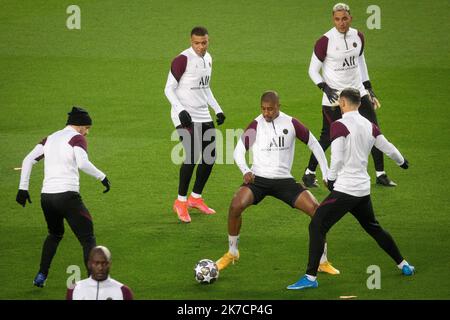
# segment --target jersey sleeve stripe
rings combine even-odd
[[[172,61],[171,68],[171,72],[175,79],[179,82],[186,69],[187,63],[187,56],[183,55],[179,55]]]
[[[298,120],[294,118],[291,119],[292,123],[295,129],[296,135],[297,138],[306,144],[308,143],[309,139],[309,130]]]
[[[73,136],[69,142],[67,143],[73,147],[75,147],[76,146],[81,148],[87,152],[87,142],[84,136],[83,136],[79,134],[74,136]]]
[[[333,141],[336,139],[340,137],[344,137],[344,138],[350,133],[346,126],[341,122],[340,121],[336,121],[332,123],[330,129],[330,140]]]
[[[252,146],[256,139],[256,135],[258,122],[255,119],[253,122],[249,124],[244,133],[242,136],[242,140],[247,151]]]
[[[328,38],[324,35],[317,41],[314,48],[314,52],[317,58],[322,62],[325,60],[327,54],[328,42]]]

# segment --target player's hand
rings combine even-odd
[[[105,190],[102,192],[105,193],[109,192],[110,188],[110,183],[107,177],[106,177],[100,182],[104,185],[102,186],[105,186]]]
[[[334,187],[335,180],[328,180],[327,183],[327,187],[329,191],[333,191]]]
[[[25,207],[27,199],[30,204],[32,203],[30,196],[28,190],[25,190],[19,189],[16,198],[16,202],[17,202],[24,207]]]
[[[190,114],[185,110],[184,110],[180,112],[178,116],[181,123],[182,127],[190,127],[192,124],[192,120]]]
[[[404,169],[408,169],[409,167],[409,163],[407,159],[405,157],[404,159],[404,163],[401,165],[399,166]]]
[[[248,172],[244,175],[243,180],[244,178],[244,184],[249,184],[254,182],[255,176],[252,172]]]
[[[324,82],[317,84],[317,86],[327,95],[327,97],[330,103],[335,103],[338,99],[338,90],[330,87]]]
[[[216,119],[217,125],[222,125],[224,122],[226,118],[224,114],[224,113],[221,112],[216,114]]]
[[[369,98],[371,101],[373,105],[374,110],[375,110],[381,107],[381,104],[377,98],[372,88],[370,81],[364,81],[363,84],[365,88],[368,92],[369,94]]]

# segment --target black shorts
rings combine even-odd
[[[93,236],[94,232],[92,218],[87,208],[83,203],[79,192],[70,192],[57,193],[53,194],[43,193],[41,195],[41,204],[47,224],[49,234],[57,236],[62,236],[64,233],[64,219],[66,219],[70,227],[77,237]]]
[[[267,195],[272,196],[284,202],[294,208],[296,200],[301,193],[306,190],[302,185],[298,183],[292,178],[276,179],[272,179],[264,178],[259,176],[255,176],[254,182],[249,184],[243,184],[242,186],[248,187],[252,192],[254,196],[254,200],[253,204],[255,205],[262,201]]]

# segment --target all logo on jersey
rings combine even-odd
[[[354,66],[356,65],[355,60],[355,56],[352,56],[347,59],[346,57],[343,62],[343,67],[349,67]]]
[[[271,142],[270,143],[269,148],[275,147],[278,148],[283,148],[285,144],[285,141],[284,136],[280,136],[277,140],[275,137],[273,137]]]
[[[353,42],[353,47],[356,48],[357,47],[357,43],[355,42]]]
[[[283,132],[286,136],[288,133],[288,129],[283,129]]]
[[[209,85],[210,77],[211,76],[204,76],[206,77],[201,77],[199,82],[199,86],[205,86]]]

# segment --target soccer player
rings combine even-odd
[[[216,262],[219,270],[223,270],[231,263],[239,259],[238,243],[242,220],[242,212],[251,205],[256,205],[266,197],[270,195],[303,212],[312,217],[318,207],[318,203],[314,196],[300,184],[296,182],[291,174],[291,169],[294,156],[296,138],[304,142],[316,156],[319,161],[322,174],[326,175],[328,169],[325,154],[313,134],[298,120],[280,111],[279,95],[274,91],[265,91],[261,98],[261,114],[249,125],[239,141],[234,152],[234,158],[238,167],[242,171],[244,182],[235,194],[230,206],[228,218],[229,250]],[[339,274],[339,270],[335,269],[327,259],[327,251],[325,246],[320,262],[319,271],[335,274]],[[251,169],[246,165],[245,154],[251,148],[253,155],[253,164]]]
[[[111,278],[109,275],[112,262],[112,258],[109,249],[103,246],[96,246],[90,252],[88,264],[90,271],[90,277],[76,283],[74,288],[68,288],[66,296],[66,300],[133,300],[133,294],[130,288],[123,284]]]
[[[41,194],[41,205],[48,228],[48,234],[43,245],[39,271],[34,280],[34,286],[43,287],[47,278],[52,260],[63,237],[64,231],[64,218],[78,239],[83,249],[84,261],[87,269],[87,263],[89,252],[96,244],[93,227],[92,217],[83,202],[79,192],[79,169],[101,181],[105,187],[104,194],[110,190],[110,184],[105,174],[96,168],[88,159],[86,136],[91,128],[92,120],[87,111],[79,107],[73,107],[68,115],[67,126],[44,139],[23,159],[19,189],[15,200],[25,208],[26,202],[32,203],[28,190],[30,177],[33,165],[44,158],[44,179]]]
[[[370,177],[367,172],[368,157],[371,150],[374,145],[397,163],[403,169],[408,169],[408,162],[400,153],[384,136],[376,125],[365,118],[357,111],[361,103],[360,90],[349,88],[343,90],[340,95],[339,102],[343,117],[331,124],[331,162],[327,177],[328,188],[331,192],[327,198],[322,202],[313,217],[309,226],[309,260],[306,274],[295,283],[286,288],[295,290],[318,287],[317,272],[327,233],[348,211],[356,218],[362,227],[395,262],[404,275],[413,275],[415,269],[404,259],[390,234],[381,227],[374,214],[370,194]]]
[[[211,173],[215,160],[215,127],[208,108],[209,105],[215,111],[217,124],[222,125],[226,118],[211,90],[210,86],[212,67],[212,56],[207,52],[209,41],[209,37],[207,29],[203,27],[194,27],[191,32],[191,47],[180,53],[172,62],[165,89],[165,94],[171,105],[171,118],[185,150],[186,158],[181,166],[179,176],[178,198],[174,202],[173,208],[182,222],[189,223],[191,219],[187,208],[196,208],[205,214],[214,214],[215,210],[208,207],[202,197],[203,190]],[[191,195],[187,199],[187,194],[191,178],[196,165],[200,161],[197,166],[195,183]]]
[[[361,106],[358,111],[371,122],[378,125],[375,109],[381,106],[374,93],[369,77],[364,55],[365,43],[363,34],[359,31],[350,27],[352,20],[349,6],[340,2],[333,7],[332,14],[334,27],[326,33],[316,42],[309,67],[309,75],[312,80],[323,92],[322,104],[323,124],[319,142],[325,151],[330,145],[330,123],[342,117],[337,102],[339,91],[347,87],[353,87],[358,89],[362,97]],[[397,185],[389,179],[384,170],[384,164],[383,153],[375,147],[372,151],[377,177],[376,183],[383,186],[393,187]],[[309,163],[302,179],[307,187],[318,187],[315,171],[317,166],[317,160],[312,154]]]

